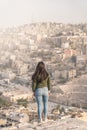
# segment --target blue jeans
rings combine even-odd
[[[36,97],[37,105],[38,105],[38,119],[42,119],[42,112],[43,112],[43,110],[44,110],[44,118],[47,118],[47,113],[48,113],[48,88],[46,87],[36,89],[36,91],[35,91],[35,97]],[[44,109],[43,109],[44,108]]]

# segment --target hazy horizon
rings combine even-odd
[[[0,0],[0,27],[5,27],[18,26],[35,22],[48,22],[65,23],[70,23],[74,24],[81,23],[87,23],[87,14],[86,16],[87,8],[87,0],[53,0]]]

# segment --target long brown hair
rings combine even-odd
[[[48,77],[48,73],[45,68],[45,65],[42,61],[38,63],[34,74],[32,76],[32,80],[37,82],[38,83],[42,82],[44,80]]]

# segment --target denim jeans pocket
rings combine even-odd
[[[44,95],[47,96],[48,94],[48,88],[46,87],[44,87]]]
[[[39,89],[36,89],[35,94],[35,96],[41,96],[42,95],[42,91],[41,88],[37,88]]]

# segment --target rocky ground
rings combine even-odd
[[[23,127],[19,127],[19,130],[87,130],[87,122],[82,121],[78,119],[70,118],[68,117],[67,119],[63,119],[55,121],[51,120],[50,120],[47,122],[37,123],[37,121],[33,121],[32,123],[28,124],[27,124],[26,128],[23,129]]]

